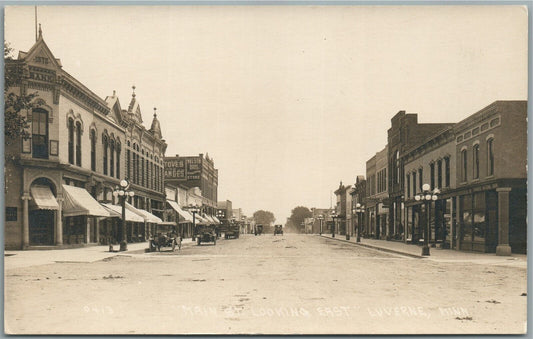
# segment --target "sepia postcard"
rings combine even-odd
[[[16,5],[4,7],[4,307],[4,333],[20,335],[294,335],[361,335],[526,334],[528,317],[527,230],[528,5],[364,5],[344,3],[246,3],[238,4],[100,5]]]

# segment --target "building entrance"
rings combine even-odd
[[[54,224],[55,214],[53,210],[47,210],[37,209],[29,212],[29,235],[30,245],[54,245]]]

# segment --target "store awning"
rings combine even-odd
[[[161,223],[162,221],[160,218],[147,211],[143,209],[136,208],[130,204],[126,202],[125,205],[126,205],[126,209],[142,217],[145,222],[154,223]]]
[[[192,223],[193,222],[193,218],[191,214],[187,211],[185,211],[174,201],[168,201],[167,199],[167,202],[181,217],[185,219],[186,220],[182,222],[190,223],[188,222]]]
[[[207,218],[210,223],[215,224],[217,223],[212,216],[208,215],[204,216]]]
[[[217,223],[220,224],[221,223],[219,219],[215,216],[212,216],[213,220]]]
[[[112,215],[90,195],[89,192],[82,188],[66,185],[62,185],[64,194],[63,213],[65,217],[82,215],[104,217],[109,217]]]
[[[59,206],[54,195],[51,190],[48,186],[38,185],[33,185],[30,190],[33,200],[32,198],[31,206],[37,209],[52,210],[58,210]]]
[[[114,205],[106,203],[101,205],[106,208],[111,213],[111,217],[117,217],[121,218],[122,214],[122,207],[118,205]],[[144,223],[144,218],[135,213],[132,212],[126,208],[125,213],[126,221],[135,222],[139,222]]]

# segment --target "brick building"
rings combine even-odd
[[[93,243],[118,242],[122,235],[118,223],[121,214],[104,207],[99,203],[113,204],[119,201],[111,194],[133,165],[127,163],[126,156],[129,141],[128,132],[132,127],[140,130],[139,147],[153,157],[162,158],[166,145],[162,139],[158,121],[155,116],[150,131],[143,128],[140,121],[133,121],[122,111],[115,95],[103,100],[63,69],[60,60],[53,55],[39,31],[38,39],[28,52],[19,52],[17,59],[6,61],[6,69],[14,70],[22,76],[8,91],[16,94],[37,93],[32,110],[19,112],[29,121],[29,139],[21,138],[6,142],[5,191],[6,218],[5,223],[5,249],[24,249],[39,246],[60,246]],[[140,214],[154,216],[150,213],[152,204],[146,202],[146,198],[152,201],[164,201],[163,189],[133,182],[132,187],[142,204],[130,202],[150,211],[137,210]],[[146,220],[132,215],[126,219],[128,241],[143,240],[138,236],[145,237]],[[154,178],[155,171],[146,173],[146,181],[162,180],[162,176]]]
[[[388,146],[378,152],[370,159],[366,162],[366,195],[365,200],[367,233],[376,239],[380,239],[386,236],[387,225],[388,221],[388,207],[387,203],[388,199]]]
[[[202,212],[210,216],[216,215],[217,208],[218,170],[214,168],[214,161],[207,155],[200,154],[197,156],[183,156],[177,155],[173,157],[164,157],[165,181],[171,184],[180,184],[186,187],[191,188],[198,187],[203,197]]]

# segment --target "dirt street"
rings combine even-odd
[[[517,267],[463,263],[443,263],[385,253],[315,236],[286,234],[282,237],[265,234],[260,236],[246,235],[234,240],[220,239],[217,244],[185,245],[180,252],[144,253],[140,251],[126,252],[110,259],[89,263],[72,263],[66,262],[9,269],[5,273],[5,329],[7,333],[26,334],[188,334],[194,333],[241,334],[263,333],[268,334],[296,333],[307,334],[357,334],[522,333],[526,330],[526,270]]]

